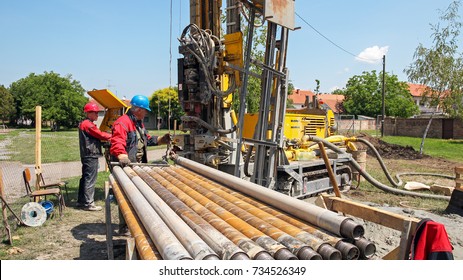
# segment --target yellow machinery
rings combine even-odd
[[[99,129],[106,132],[111,133],[111,127],[115,120],[120,116],[125,113],[128,108],[129,107],[108,89],[104,89],[98,90],[95,89],[87,92],[91,97],[106,109],[106,111],[103,119],[101,122]]]

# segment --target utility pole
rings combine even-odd
[[[381,137],[385,136],[384,135],[384,130],[385,112],[385,55],[383,55],[383,63],[382,82],[382,111],[381,130]]]

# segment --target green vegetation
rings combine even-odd
[[[463,147],[463,140],[453,140],[439,139],[427,138],[425,141],[425,147],[426,155],[432,156],[454,161],[462,161]],[[388,143],[395,144],[403,146],[410,146],[418,151],[421,143],[421,138],[408,137],[400,136],[386,136],[381,139]]]

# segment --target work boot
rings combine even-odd
[[[101,211],[102,209],[102,207],[100,206],[96,206],[95,204],[91,204],[82,208],[87,211]]]

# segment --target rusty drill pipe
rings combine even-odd
[[[147,184],[143,179],[138,176],[131,167],[124,167],[123,169],[127,175],[132,181],[153,208],[167,225],[190,254],[196,260],[218,260],[219,258],[215,252],[168,206]]]
[[[114,176],[123,190],[139,217],[163,259],[168,260],[192,260],[192,257],[166,225],[130,179],[119,166],[114,166],[112,172]]]
[[[360,249],[360,258],[365,259],[370,259],[376,252],[376,247],[374,243],[370,241],[365,238],[361,238],[357,240],[354,240],[354,244]]]
[[[301,255],[308,256],[312,256],[317,259],[322,259],[317,253],[310,254],[311,248],[296,239],[295,239],[265,222],[253,216],[239,208],[232,205],[225,200],[203,188],[190,180],[183,178],[177,174],[172,174],[170,168],[166,168],[164,169],[159,169],[158,173],[165,178],[172,182],[180,182],[212,202],[250,225],[272,239],[284,245],[291,253],[296,254],[299,250],[306,251]],[[285,257],[291,258],[293,257],[285,252]],[[282,252],[277,252],[274,254],[278,254],[284,258]],[[262,236],[261,240],[265,240]]]
[[[244,251],[237,246],[193,211],[170,192],[159,184],[156,180],[149,175],[146,171],[151,171],[148,167],[141,168],[139,167],[133,167],[134,171],[172,208],[198,235],[223,259],[228,260],[249,260],[249,258]]]
[[[136,246],[138,254],[142,260],[157,260],[162,258],[150,238],[149,235],[141,224],[141,222],[134,212],[135,212],[132,206],[128,202],[125,195],[114,177],[110,174],[109,179],[113,192],[117,201],[119,208],[130,231],[135,241]]]
[[[297,257],[290,252],[286,247],[269,237],[259,230],[253,227],[246,222],[226,210],[191,188],[187,185],[175,179],[169,181],[212,212],[218,216],[233,227],[238,230],[265,249],[276,259],[297,259]],[[164,173],[168,175],[159,168],[154,167],[153,170],[157,173]],[[159,181],[158,178],[154,178]]]
[[[214,182],[203,177],[195,177],[193,174],[182,167],[172,168],[170,175],[179,174],[191,181],[197,183],[211,192],[212,192],[225,199],[234,205],[265,221],[307,244],[316,251],[326,260],[338,260],[342,258],[341,252],[331,246],[326,242],[319,238],[300,229],[287,222],[282,220],[267,212],[262,210],[248,202],[243,200],[244,196],[240,197],[230,194],[230,190]]]
[[[359,258],[359,249],[350,243],[342,241],[342,238],[332,236],[332,235],[322,231],[306,223],[304,223],[285,214],[267,205],[245,196],[241,193],[222,186],[213,181],[202,176],[202,180],[203,180],[211,184],[232,196],[242,200],[256,207],[264,212],[269,214],[276,218],[280,219],[313,236],[315,236],[334,247],[341,252],[343,259],[351,260]],[[183,167],[175,167],[174,171],[180,170],[191,175],[195,175],[193,172]],[[298,236],[294,236],[304,242],[309,242],[305,236]],[[323,249],[318,247],[317,251]]]
[[[148,174],[160,183],[164,187],[168,190],[200,216],[244,251],[254,260],[273,260],[274,258],[263,248],[224,221],[219,217],[171,183],[155,172],[151,170],[146,170]]]
[[[188,185],[192,188],[210,199],[227,210],[259,229],[277,241],[281,243],[291,250],[300,259],[328,259],[341,259],[341,253],[331,247],[332,251],[328,249],[324,251],[325,255],[321,256],[314,251],[312,247],[291,236],[290,232],[285,232],[279,228],[286,227],[292,227],[291,229],[298,232],[302,232],[285,222],[276,219],[272,216],[267,214],[253,206],[242,201],[232,196],[216,187],[212,184],[183,171],[180,167],[174,170],[171,168],[166,168],[162,169],[173,177]]]
[[[221,182],[232,189],[237,190],[271,205],[291,214],[299,218],[343,237],[351,239],[357,239],[363,236],[365,229],[351,218],[345,217],[336,213],[302,201],[275,191],[268,189],[256,184],[243,180],[239,178],[185,158],[178,156],[174,156],[174,161],[178,164],[216,181]]]

